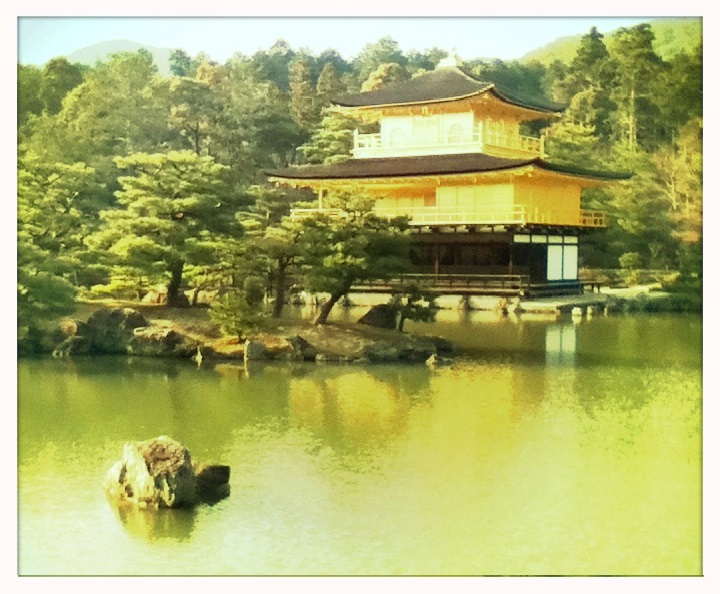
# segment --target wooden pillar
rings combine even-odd
[[[436,239],[435,245],[434,258],[434,271],[436,278],[436,280],[439,275],[440,271],[440,251],[439,240]]]

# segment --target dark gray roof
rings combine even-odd
[[[422,104],[421,103],[457,100],[489,91],[505,102],[537,111],[555,113],[563,111],[564,106],[536,98],[521,98],[509,92],[499,89],[494,83],[478,80],[468,73],[456,67],[440,68],[405,81],[372,91],[345,95],[332,100],[334,104],[344,107],[371,107],[393,105]]]
[[[547,163],[538,158],[528,159],[513,159],[496,157],[480,153],[468,153],[466,154],[434,155],[409,157],[362,159],[351,159],[344,162],[316,165],[308,165],[281,169],[267,170],[263,172],[270,177],[289,179],[325,180],[408,177],[434,175],[483,173],[515,169],[530,165],[559,173],[595,179],[626,179],[631,177],[627,174],[598,172],[570,167],[565,167]]]

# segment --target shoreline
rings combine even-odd
[[[337,320],[318,326],[303,318],[269,318],[267,329],[249,335],[245,341],[224,334],[210,318],[207,305],[178,308],[134,301],[105,299],[78,302],[75,313],[48,324],[40,331],[18,342],[17,357],[52,354],[58,357],[78,355],[127,354],[134,356],[157,356],[243,360],[247,358],[274,361],[287,360],[353,362],[425,362],[432,357],[445,357],[454,354],[455,347],[445,339],[374,327],[349,321]],[[637,313],[702,314],[702,294],[661,292],[655,284],[624,288],[601,288],[598,292],[535,299],[507,301],[496,297],[465,297],[461,295],[444,295],[437,299],[440,310],[489,311],[520,316],[527,314],[589,316],[593,313]],[[126,327],[127,320],[117,320],[109,323],[118,327],[95,330],[93,334],[109,334],[117,339],[117,344],[80,347],[87,322],[98,312],[124,311],[137,318]],[[349,293],[346,307],[366,309],[387,302],[387,295]],[[287,305],[294,311],[310,305]]]
[[[130,302],[106,301],[81,304],[74,316],[65,318],[36,337],[35,343],[18,349],[19,357],[34,355],[51,355],[56,358],[69,358],[81,356],[124,355],[144,357],[186,358],[199,362],[204,360],[269,361],[296,361],[357,363],[425,363],[432,358],[454,355],[455,347],[445,339],[379,328],[355,322],[333,321],[323,325],[314,325],[310,321],[289,319],[271,320],[266,328],[242,338],[225,335],[210,318],[207,307],[171,308],[164,305],[147,305]]]

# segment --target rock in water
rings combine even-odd
[[[254,360],[263,359],[265,351],[264,344],[260,341],[256,341],[246,340],[245,345],[244,356],[245,360]]]
[[[189,451],[183,445],[167,436],[161,436],[146,441],[131,443],[127,443],[124,447],[122,459],[113,466],[108,473],[104,486],[108,495],[119,503],[129,503],[141,507],[161,507],[172,508],[194,505],[198,500],[197,479]]]
[[[376,327],[394,330],[397,326],[397,322],[398,314],[397,310],[388,304],[380,304],[374,306],[358,320],[358,323]]]
[[[211,465],[199,464],[195,468],[197,491],[198,496],[204,501],[211,503],[218,501],[229,495],[229,485],[230,467],[223,465]]]

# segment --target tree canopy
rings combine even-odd
[[[168,305],[182,305],[181,293],[184,267],[188,264],[210,263],[224,235],[237,230],[232,227],[233,216],[225,206],[227,195],[224,177],[225,168],[210,157],[201,157],[189,150],[154,154],[138,153],[125,157],[116,158],[117,166],[129,174],[119,177],[121,188],[116,194],[120,207],[100,212],[104,227],[87,240],[94,250],[103,250],[109,256],[108,263],[135,270],[150,278],[167,277]]]

